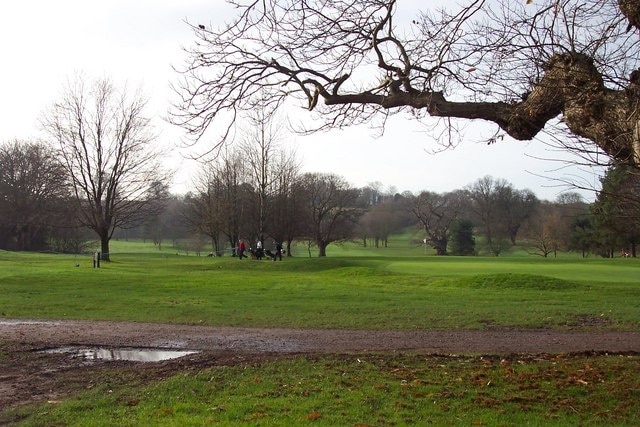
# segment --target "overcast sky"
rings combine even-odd
[[[39,120],[43,113],[59,96],[66,81],[80,72],[91,78],[110,77],[116,84],[141,89],[150,99],[148,114],[153,116],[160,143],[172,149],[182,136],[182,131],[164,121],[172,96],[169,83],[177,79],[172,67],[180,65],[185,57],[181,48],[194,40],[186,21],[214,26],[229,18],[230,11],[223,0],[114,0],[107,1],[77,0],[22,0],[3,3],[0,19],[0,55],[3,64],[0,73],[0,143],[16,139],[37,139],[40,135]],[[403,120],[392,120],[382,138],[365,128],[351,129],[309,136],[289,135],[285,143],[295,149],[305,171],[337,173],[359,187],[378,181],[386,188],[393,186],[399,191],[417,192],[424,190],[443,192],[462,188],[486,175],[506,179],[519,189],[529,188],[541,198],[551,200],[568,187],[558,187],[557,180],[577,177],[584,184],[598,185],[597,173],[574,167],[558,169],[561,165],[557,162],[538,160],[564,157],[539,143],[505,140],[489,146],[483,142],[491,128],[480,122],[467,122],[464,140],[453,150],[432,154],[437,148],[435,136],[413,123]],[[173,149],[170,164],[179,170],[174,185],[176,191],[188,190],[190,177],[199,165],[183,159],[180,150]],[[423,6],[422,0],[406,0],[401,3],[406,14]],[[590,200],[593,194],[583,193]]]

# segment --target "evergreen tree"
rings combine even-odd
[[[473,235],[473,225],[471,221],[462,219],[464,220],[458,220],[454,222],[451,228],[450,244],[450,248],[449,252],[453,255],[460,255],[464,256],[469,255],[475,255],[475,239]]]
[[[637,245],[640,241],[640,177],[636,168],[621,164],[617,164],[609,168],[602,180],[602,189],[599,193],[596,201],[592,207],[595,225],[599,237],[600,255],[607,257],[613,257],[620,248],[624,252],[629,251],[634,258],[637,254]]]

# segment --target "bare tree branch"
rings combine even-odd
[[[251,99],[266,92],[270,107],[280,106],[291,98],[323,119],[310,131],[364,124],[383,126],[387,115],[408,112],[415,121],[432,117],[483,120],[496,124],[505,133],[518,140],[530,140],[559,118],[563,128],[588,141],[616,160],[637,165],[640,160],[640,143],[635,131],[639,121],[640,39],[637,32],[626,31],[628,26],[638,26],[638,1],[610,0],[554,0],[530,2],[476,0],[454,12],[443,10],[424,13],[410,22],[400,22],[395,15],[400,4],[393,0],[332,1],[265,0],[248,2],[232,1],[239,11],[237,19],[220,30],[206,30],[193,26],[196,42],[188,50],[189,59],[180,71],[182,79],[175,88],[181,99],[172,111],[172,122],[184,127],[196,140],[221,119],[224,124],[220,142],[229,136],[239,112],[252,108]]]

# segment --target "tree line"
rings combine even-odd
[[[360,188],[353,187],[340,175],[321,173],[301,173],[291,156],[277,155],[270,185],[264,188],[256,185],[256,176],[243,160],[251,155],[246,146],[227,152],[205,167],[192,191],[181,197],[173,196],[173,206],[153,221],[155,233],[149,234],[149,223],[128,236],[147,237],[152,235],[159,246],[163,236],[168,237],[173,229],[173,243],[177,244],[176,230],[190,238],[190,249],[196,251],[210,250],[218,256],[231,254],[238,240],[243,239],[253,246],[257,241],[282,242],[290,256],[297,249],[324,256],[329,243],[349,241],[372,247],[388,247],[390,235],[408,231],[417,236],[414,245],[427,245],[438,255],[485,255],[498,256],[517,246],[541,257],[555,256],[558,252],[576,251],[584,257],[591,255],[610,257],[624,255],[636,257],[636,246],[640,238],[640,201],[637,197],[640,181],[629,166],[613,166],[602,179],[602,188],[595,202],[587,204],[577,192],[565,192],[553,201],[541,200],[529,189],[517,189],[506,180],[485,176],[461,189],[443,193],[423,191],[416,194],[383,188],[383,183],[376,182]]]
[[[636,244],[640,238],[640,180],[629,166],[612,166],[602,180],[602,189],[594,203],[587,203],[576,193],[564,193],[554,201],[539,200],[531,190],[514,188],[507,180],[486,176],[461,189],[444,193],[425,191],[416,194],[383,189],[382,183],[372,183],[362,188],[352,187],[341,175],[325,173],[302,173],[294,154],[283,150],[269,137],[257,142],[250,138],[247,142],[224,150],[213,160],[203,165],[191,191],[184,195],[171,195],[167,186],[157,181],[152,182],[142,198],[119,203],[134,212],[117,211],[120,218],[130,219],[117,223],[109,237],[149,239],[161,249],[164,242],[195,252],[210,252],[218,256],[231,255],[239,239],[243,239],[252,247],[259,239],[266,245],[281,241],[289,256],[301,248],[325,257],[328,244],[352,240],[365,246],[386,247],[392,234],[414,229],[415,245],[428,245],[438,255],[500,255],[517,245],[545,258],[560,251],[577,251],[584,256],[592,254],[611,257],[624,253],[636,257]],[[86,243],[101,235],[85,217],[88,211],[78,209],[75,190],[64,164],[64,156],[45,143],[13,141],[0,145],[0,248],[7,250],[51,251],[77,253],[89,249]],[[266,135],[258,125],[258,134]]]

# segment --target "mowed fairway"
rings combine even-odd
[[[92,268],[90,257],[0,252],[0,316],[5,318],[100,319],[213,325],[316,328],[415,329],[478,329],[487,327],[574,328],[637,330],[640,325],[640,263],[632,259],[584,259],[566,256],[559,259],[528,257],[437,257],[420,255],[394,256],[392,251],[371,250],[366,257],[363,249],[337,248],[332,256],[322,259],[297,256],[277,262],[177,255],[173,252],[146,251],[148,246],[127,244],[127,250],[139,248],[140,253],[116,253],[99,269]]]

